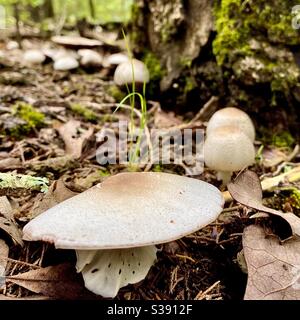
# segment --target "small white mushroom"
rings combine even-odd
[[[78,50],[78,55],[81,57],[80,64],[86,67],[98,67],[102,65],[103,59],[102,55],[101,55],[97,52],[93,50],[87,49],[82,49]]]
[[[70,56],[64,56],[54,61],[54,69],[60,71],[65,71],[75,69],[79,67],[79,63],[78,62],[74,57]]]
[[[118,65],[124,62],[126,62],[130,60],[128,56],[126,54],[122,53],[114,53],[116,54],[112,54],[105,57],[104,62],[103,62],[106,67],[113,65]]]
[[[225,126],[214,129],[216,130],[210,132],[205,141],[204,146],[204,154],[205,164],[210,168],[218,172],[217,176],[219,180],[223,180],[223,184],[227,184],[230,180],[232,173],[240,170],[254,163],[255,157],[255,151],[254,146],[250,138],[237,127],[228,126]]]
[[[42,240],[55,244],[56,248],[67,249],[75,249],[77,254],[77,271],[82,273],[87,288],[91,291],[104,297],[114,297],[122,286],[143,280],[156,260],[156,249],[155,244],[159,244],[172,241],[194,232],[214,221],[222,210],[224,200],[220,191],[208,183],[195,179],[164,173],[122,173],[108,178],[103,182],[74,197],[69,199],[46,211],[27,224],[23,230],[25,240],[34,241]]]
[[[117,85],[122,86],[130,84],[134,82],[137,84],[141,84],[149,82],[149,72],[146,66],[143,62],[136,59],[131,59],[129,60],[124,62],[118,65],[118,66],[115,71],[114,76],[114,81]]]
[[[14,50],[19,48],[19,44],[15,41],[9,41],[6,45],[6,49],[9,50]]]
[[[223,126],[236,126],[249,137],[253,143],[255,139],[255,129],[252,121],[248,115],[243,111],[237,108],[229,107],[221,109],[214,113],[208,123],[206,133],[208,137],[212,131],[213,131],[217,128]]]
[[[37,50],[33,49],[32,50],[28,50],[24,52],[23,58],[25,62],[25,63],[32,64],[40,64],[44,62],[46,58],[42,51],[41,50]]]

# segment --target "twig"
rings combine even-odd
[[[217,286],[220,284],[220,280],[216,282],[211,286],[203,292],[201,291],[197,294],[194,300],[201,300],[205,299],[206,295],[211,291]]]

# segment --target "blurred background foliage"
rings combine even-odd
[[[90,23],[96,24],[119,23],[125,23],[129,21],[131,16],[131,7],[134,0],[62,0],[8,0],[0,0],[0,5],[4,6],[6,13],[6,20],[7,26],[13,25],[15,21],[15,7],[19,12],[20,21],[26,24],[32,25],[38,23],[43,25],[45,29],[50,29],[54,27],[56,23],[63,19],[66,25],[72,25],[81,19],[85,19]]]

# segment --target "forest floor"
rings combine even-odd
[[[10,221],[12,225],[8,229],[0,219],[0,238],[6,241],[0,245],[0,265],[5,266],[7,281],[0,289],[0,299],[97,298],[84,291],[81,276],[75,272],[75,252],[67,250],[55,250],[53,246],[39,242],[35,243],[23,242],[20,236],[22,228],[29,220],[47,208],[104,180],[107,176],[128,170],[127,166],[117,165],[100,166],[96,158],[97,143],[96,135],[103,127],[115,129],[118,120],[130,120],[130,110],[120,108],[115,112],[117,101],[111,95],[113,68],[103,68],[91,70],[78,69],[74,71],[59,72],[54,70],[51,62],[47,61],[41,65],[27,66],[21,62],[22,53],[19,49],[7,50],[5,42],[0,44],[0,123],[1,127],[0,144],[0,172],[14,172],[48,178],[52,185],[46,196],[39,191],[13,190],[5,190],[0,205],[0,218],[4,204],[4,198],[10,200]],[[247,274],[243,272],[237,258],[239,252],[243,249],[242,238],[244,228],[254,222],[249,217],[250,209],[229,200],[218,220],[196,233],[176,241],[160,246],[157,263],[153,267],[144,281],[121,289],[116,299],[200,299],[215,299],[220,300],[243,299],[247,282]],[[300,158],[296,151],[265,146],[263,153],[272,160],[277,159],[271,166],[266,166],[264,161],[259,161],[252,168],[260,177],[277,176],[288,168],[297,167]],[[191,122],[192,118],[164,111],[158,101],[148,101],[148,128],[171,128],[185,126],[192,128],[205,128],[205,124],[200,121]],[[59,281],[70,284],[69,290],[57,290],[54,295],[50,290],[49,279],[43,280],[48,283],[48,289],[44,288],[42,279],[39,285],[30,282],[30,276],[37,277],[33,272],[69,262],[73,266],[67,276],[63,271],[56,273],[56,287]],[[273,208],[300,214],[299,203],[293,203],[289,194],[280,191],[266,193],[265,198]],[[153,165],[146,170],[184,174],[184,168],[176,165]],[[220,186],[213,172],[206,169],[203,174],[194,177]],[[286,183],[281,186],[299,188],[298,183]],[[27,276],[18,282],[14,277],[23,273]],[[139,126],[140,119],[136,116],[136,125]],[[261,146],[260,142],[256,142],[257,150]],[[2,252],[7,252],[6,258]],[[145,170],[144,166],[138,170]],[[34,45],[40,44],[33,41]]]

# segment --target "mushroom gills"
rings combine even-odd
[[[157,249],[154,245],[150,246],[124,249],[102,250],[76,250],[77,259],[76,270],[82,273],[86,288],[96,294],[106,298],[112,298],[116,296],[120,288],[130,284],[136,283],[144,279],[155,261]]]

